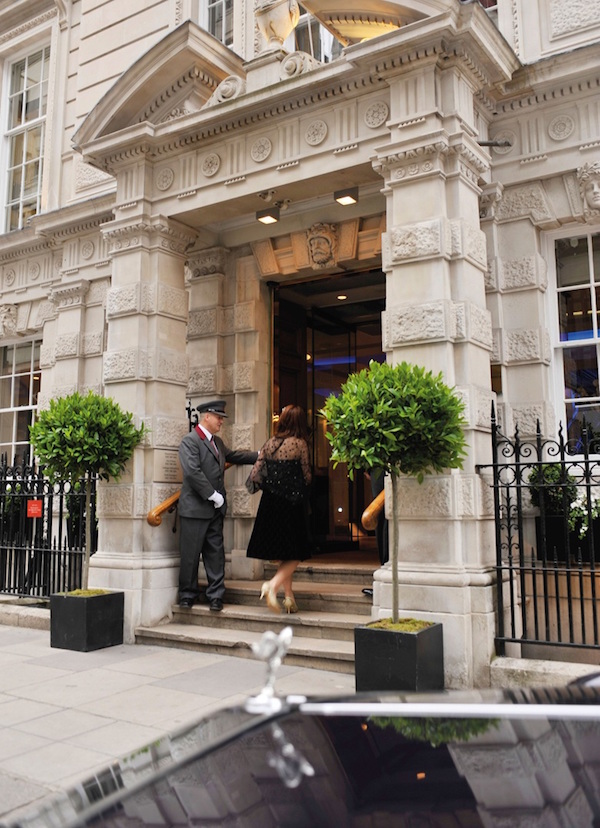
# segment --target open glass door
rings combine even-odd
[[[297,403],[306,409],[312,437],[313,484],[312,489],[312,528],[316,544],[321,552],[347,551],[373,547],[374,538],[362,529],[360,521],[364,509],[371,499],[370,481],[361,473],[355,475],[354,481],[349,480],[345,464],[334,469],[330,461],[330,450],[326,435],[326,423],[319,413],[328,395],[338,393],[348,375],[368,366],[370,359],[384,360],[381,338],[381,316],[385,303],[385,276],[380,270],[283,286],[276,289],[274,321],[274,408],[276,413],[289,403]]]

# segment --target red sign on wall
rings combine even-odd
[[[27,500],[27,517],[34,518],[38,518],[42,517],[42,512],[43,500]]]

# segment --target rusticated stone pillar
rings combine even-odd
[[[383,240],[383,267],[387,275],[386,310],[383,321],[384,349],[391,364],[406,361],[443,373],[444,379],[465,401],[467,453],[463,470],[427,477],[420,486],[414,479],[401,478],[396,509],[401,518],[397,547],[399,559],[399,605],[401,613],[443,623],[446,686],[484,686],[489,683],[489,664],[493,655],[495,629],[492,500],[489,487],[476,470],[477,464],[490,462],[489,422],[492,397],[490,371],[492,328],[485,294],[486,246],[479,220],[479,182],[488,169],[488,158],[474,138],[474,127],[467,125],[474,112],[473,87],[467,64],[457,60],[443,64],[424,59],[415,83],[416,67],[391,80],[390,144],[380,150],[373,167],[384,177],[387,203],[387,227]],[[390,563],[375,573],[374,616],[388,617],[392,604]],[[419,118],[411,117],[408,101],[418,113],[428,113]]]
[[[158,216],[139,215],[134,219],[119,219],[104,227],[103,232],[109,244],[112,263],[112,280],[106,303],[108,333],[103,372],[105,394],[116,400],[124,410],[133,412],[137,424],[144,422],[150,431],[145,443],[136,450],[127,473],[119,482],[99,486],[98,511],[100,522],[99,551],[92,557],[91,584],[126,590],[126,640],[133,641],[133,630],[137,624],[153,624],[166,616],[177,592],[178,552],[168,515],[160,527],[150,527],[146,520],[147,512],[179,488],[181,477],[177,454],[179,443],[188,426],[185,414],[188,371],[186,336],[188,297],[184,282],[185,249],[194,241],[190,231],[177,223]]]
[[[193,404],[214,397],[226,399],[228,417],[222,429],[223,440],[234,449],[257,450],[268,435],[259,431],[258,424],[264,422],[264,413],[267,409],[270,384],[269,354],[270,350],[269,307],[268,297],[260,294],[268,290],[261,280],[252,257],[236,259],[225,248],[211,248],[189,253],[187,262],[190,303],[188,332],[190,369],[188,392]],[[243,483],[249,472],[249,467],[232,467],[225,473],[229,507],[224,527],[227,578],[257,578],[261,576],[260,562],[248,560],[245,553],[258,500],[250,496]]]

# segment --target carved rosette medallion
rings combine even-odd
[[[509,130],[503,130],[493,135],[493,140],[498,141],[506,141],[510,143],[510,146],[497,146],[493,147],[493,153],[502,155],[510,153],[514,146],[517,139],[515,133]]]
[[[364,115],[364,121],[366,126],[372,129],[377,128],[386,122],[389,114],[389,106],[383,101],[378,101],[371,104],[367,109]]]
[[[548,136],[555,141],[563,141],[569,138],[574,131],[575,125],[574,119],[567,115],[559,115],[552,120],[548,126]]]
[[[325,121],[321,120],[314,120],[307,128],[305,134],[305,142],[311,146],[316,146],[322,143],[328,135],[328,127]]]
[[[29,264],[28,272],[28,276],[31,281],[35,281],[39,278],[41,270],[38,262],[33,262]]]
[[[94,246],[93,242],[89,241],[85,241],[81,247],[81,257],[85,260],[89,260],[93,256],[94,252]]]
[[[270,155],[272,151],[272,143],[269,138],[263,136],[254,142],[251,148],[250,153],[252,160],[258,163],[264,162]]]
[[[9,287],[13,285],[15,281],[16,277],[16,273],[14,269],[10,268],[5,271],[4,278],[4,282],[5,286]]]
[[[212,177],[219,171],[221,163],[221,159],[219,155],[215,153],[209,153],[204,159],[201,166],[201,171],[205,177]]]
[[[174,171],[169,167],[165,167],[158,172],[155,180],[156,188],[160,191],[165,191],[169,189],[173,183],[174,179]]]

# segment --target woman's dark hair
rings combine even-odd
[[[308,430],[306,414],[300,406],[294,405],[286,405],[283,409],[275,428],[275,432],[276,436],[284,438],[289,437],[294,437],[308,440]]]

